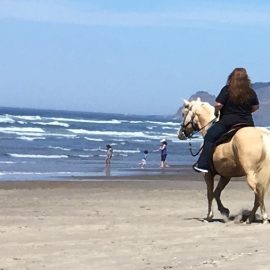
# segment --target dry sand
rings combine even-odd
[[[214,222],[209,223],[203,222],[207,208],[206,187],[200,175],[191,174],[191,176],[171,177],[167,181],[161,177],[151,177],[155,180],[141,181],[115,181],[69,182],[0,182],[0,240],[1,244],[0,255],[0,270],[17,269],[49,269],[129,270],[200,269],[270,269],[270,251],[269,236],[270,226],[257,223],[246,225],[233,221],[223,223],[220,215],[216,209]],[[232,214],[236,215],[243,209],[251,209],[253,202],[253,195],[244,181],[232,181],[223,194],[224,204],[230,208]],[[268,199],[266,205],[270,213]]]

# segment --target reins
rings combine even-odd
[[[193,137],[193,135],[198,133],[202,130],[208,126],[213,124],[216,121],[217,117],[215,117],[215,118],[211,120],[211,121],[201,128],[197,130],[196,130],[191,134],[192,135],[188,137],[189,141],[189,148],[190,154],[194,157],[198,155],[200,153],[204,146],[204,144],[202,144],[202,145],[198,151],[194,154],[192,150],[192,147],[191,140]]]

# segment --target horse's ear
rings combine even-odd
[[[201,98],[199,97],[197,97],[197,101],[201,102]]]
[[[189,103],[189,101],[185,99],[183,99],[184,104],[186,107]]]

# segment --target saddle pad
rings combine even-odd
[[[236,132],[242,128],[247,127],[251,126],[250,125],[243,123],[239,124],[238,124],[234,126],[227,132],[220,137],[222,138],[220,138],[215,142],[215,146],[217,146],[224,143],[229,142],[236,133]]]

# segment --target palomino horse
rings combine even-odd
[[[205,181],[207,185],[208,211],[206,220],[211,220],[213,217],[212,202],[215,197],[219,209],[222,215],[229,216],[229,209],[225,208],[220,200],[221,193],[232,177],[240,177],[245,176],[249,187],[253,190],[255,195],[254,206],[246,222],[251,223],[255,218],[255,214],[259,206],[261,211],[262,219],[263,223],[267,223],[268,219],[264,202],[264,197],[270,183],[270,132],[265,129],[252,127],[244,127],[237,131],[230,141],[219,145],[215,149],[213,155],[213,169],[204,175]],[[184,104],[182,112],[183,121],[178,134],[179,139],[183,139],[183,137],[191,137],[194,131],[200,131],[203,136],[206,134],[207,130],[215,117],[214,114],[214,107],[208,103],[198,100],[188,101],[184,100]],[[214,175],[220,175],[220,179],[214,191]]]

